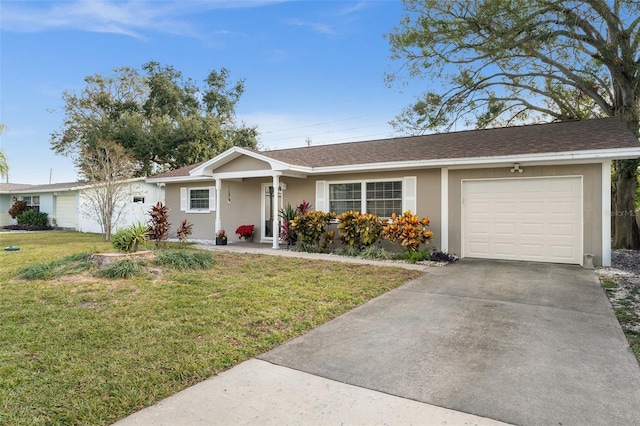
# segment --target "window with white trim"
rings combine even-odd
[[[180,188],[180,210],[183,211],[195,213],[209,213],[207,212],[215,211],[216,207],[215,199],[216,193],[215,187],[200,187],[196,188]]]
[[[351,210],[363,213],[372,213],[384,218],[389,217],[394,213],[401,214],[403,206],[403,192],[402,188],[403,184],[402,180],[395,180],[391,181],[371,181],[340,183],[329,183],[329,210],[338,214]],[[365,188],[364,192],[361,188]]]
[[[338,184],[330,184],[329,187],[330,211],[338,214],[352,210],[360,212],[361,208],[362,198],[361,183],[342,183]]]
[[[39,213],[40,205],[40,197],[38,196],[23,196],[21,200],[25,201],[30,210],[38,211]]]
[[[381,217],[391,217],[392,213],[402,214],[402,181],[388,181],[386,182],[367,182],[366,187],[366,212],[375,214]]]
[[[209,189],[189,189],[189,210],[209,210]]]

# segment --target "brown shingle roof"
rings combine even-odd
[[[317,167],[419,160],[453,159],[564,152],[619,148],[640,147],[640,142],[624,125],[620,119],[615,117],[600,119],[467,131],[388,139],[268,151],[261,153],[266,156],[288,163],[302,166]]]
[[[312,167],[338,166],[392,162],[489,157],[583,151],[622,148],[639,148],[640,143],[618,117],[599,119],[477,130],[428,135],[305,147],[259,152],[263,155],[293,165]],[[189,176],[189,172],[203,162],[154,176],[153,178],[183,177]]]

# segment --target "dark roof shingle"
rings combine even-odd
[[[260,152],[264,155],[288,163],[302,166],[317,167],[423,160],[454,159],[565,152],[619,148],[639,147],[640,143],[618,118],[599,119],[467,131],[347,143],[268,151]]]

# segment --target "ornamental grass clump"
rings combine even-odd
[[[393,243],[398,243],[411,252],[418,252],[421,244],[427,244],[433,237],[433,232],[426,228],[430,222],[428,216],[418,220],[417,215],[413,215],[409,209],[401,215],[392,214],[390,221],[387,225],[383,227],[383,237]]]
[[[208,269],[214,266],[215,262],[211,254],[207,252],[174,250],[161,250],[157,252],[154,262],[157,265],[179,270],[189,270]]]
[[[137,276],[141,276],[146,274],[147,270],[144,266],[143,262],[131,259],[124,259],[111,263],[96,271],[95,275],[99,277],[113,279],[125,279]]]

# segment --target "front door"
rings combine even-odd
[[[274,214],[273,209],[276,202],[278,203],[277,207],[279,211],[282,207],[282,192],[279,190],[276,198],[276,192],[271,184],[262,184],[262,193],[261,197],[262,201],[261,212],[262,219],[261,240],[273,240],[274,235],[273,224]],[[279,231],[277,228],[276,235],[278,235]]]

